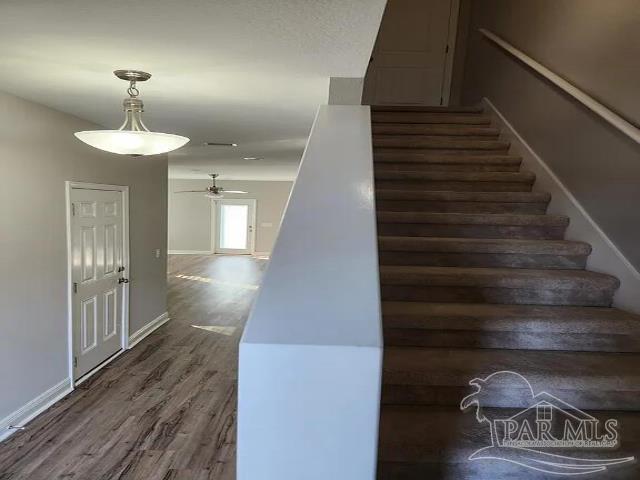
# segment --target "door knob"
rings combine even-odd
[[[129,279],[125,278],[119,278],[118,283],[121,284],[125,283],[129,283]]]

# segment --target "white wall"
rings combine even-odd
[[[73,132],[98,127],[75,117],[0,92],[0,266],[0,422],[28,402],[68,377],[67,312],[67,272],[65,214],[65,180],[125,185],[130,186],[130,237],[131,271],[130,330],[134,332],[166,311],[166,190],[167,156],[130,158],[104,153],[87,146],[75,139]],[[160,259],[155,258],[155,248],[163,252]]]
[[[364,84],[364,77],[351,78],[339,77],[331,77],[329,85],[329,95],[328,104],[333,105],[362,105],[362,96]]]
[[[176,194],[175,191],[204,189],[212,183],[208,180],[169,179],[169,191],[168,248],[170,252],[191,252],[210,253],[212,249],[212,211],[213,201],[202,194],[194,193],[186,193]],[[230,194],[225,198],[234,199],[256,199],[257,203],[256,239],[255,252],[267,253],[271,251],[276,238],[282,217],[293,183],[281,181],[233,181],[217,181],[217,185],[230,190],[245,190],[249,194]]]

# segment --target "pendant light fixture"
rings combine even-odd
[[[118,130],[105,130],[83,131],[74,134],[77,138],[87,144],[98,149],[117,154],[136,156],[166,153],[180,148],[190,140],[186,137],[171,134],[149,131],[142,121],[143,103],[138,97],[139,93],[135,83],[146,81],[152,76],[148,73],[134,70],[117,70],[113,72],[118,78],[130,82],[127,91],[129,98],[124,99],[123,103],[125,115],[125,121]]]

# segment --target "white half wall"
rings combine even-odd
[[[381,376],[382,342],[372,151],[369,106],[321,106],[316,118],[275,246],[257,298],[242,336],[240,347],[238,419],[238,480],[375,480]]]
[[[168,193],[169,216],[168,221],[168,244],[169,254],[213,254],[213,201],[200,193],[174,193],[183,190],[202,190],[211,185],[211,181],[202,179],[170,179]],[[277,236],[282,217],[293,183],[282,181],[244,181],[222,180],[215,184],[230,190],[245,190],[249,194],[229,194],[224,198],[233,199],[256,199],[256,235],[255,252],[266,254],[270,253]]]
[[[483,102],[488,112],[492,115],[494,124],[502,128],[501,138],[511,142],[511,152],[522,156],[524,169],[537,174],[533,190],[548,192],[553,196],[548,209],[548,213],[566,215],[571,219],[566,234],[567,239],[587,242],[594,248],[588,259],[587,268],[593,271],[614,275],[621,281],[621,285],[614,298],[614,306],[640,314],[640,274],[569,190],[554,173],[545,161],[533,149],[489,99],[484,98]]]

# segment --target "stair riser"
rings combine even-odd
[[[449,164],[443,163],[439,164],[435,163],[399,162],[375,162],[375,170],[378,174],[387,171],[419,171],[434,172],[438,171],[453,172],[518,172],[520,168],[519,165],[497,164]]]
[[[409,138],[398,138],[382,136],[373,137],[373,148],[380,148],[407,149],[446,149],[456,151],[464,151],[473,150],[486,151],[494,153],[506,154],[509,149],[509,145],[505,142],[495,141],[479,138],[474,139],[472,138],[457,139],[450,137],[433,137],[415,138],[412,136]]]
[[[372,112],[417,112],[426,113],[449,114],[481,114],[484,112],[484,108],[480,105],[472,106],[440,106],[418,105],[373,105],[370,107]]]
[[[448,386],[413,385],[399,382],[395,379],[383,378],[383,384],[382,403],[386,405],[402,405],[457,406],[466,395],[474,393],[477,389],[468,385]],[[553,394],[576,408],[583,410],[595,409],[602,410],[640,410],[640,396],[636,390],[628,391],[599,390],[594,388],[587,390],[566,389],[561,390],[554,389]],[[490,392],[483,395],[483,407],[492,408],[528,408],[527,398],[531,390],[512,388],[494,389]]]
[[[491,127],[483,126],[453,125],[430,125],[402,124],[379,124],[372,124],[372,131],[373,135],[421,135],[436,136],[438,135],[451,136],[474,137],[496,139],[499,137],[499,130]]]
[[[444,330],[409,328],[384,328],[384,342],[386,346],[460,348],[507,349],[537,350],[548,351],[610,352],[623,353],[640,352],[640,340],[636,336],[596,333],[583,333],[515,331]],[[425,326],[430,319],[425,318]]]
[[[535,288],[472,287],[460,286],[396,285],[384,284],[384,279],[381,289],[382,299],[386,301],[396,301],[476,303],[511,304],[544,305],[599,306],[610,307],[614,291],[577,286],[573,289]]]
[[[383,251],[379,252],[379,261],[381,265],[411,265],[453,267],[492,267],[525,268],[570,269],[583,269],[586,264],[587,256],[550,255],[508,254],[460,253],[423,252],[403,251]]]
[[[382,211],[407,212],[459,213],[502,214],[545,214],[547,207],[547,203],[514,203],[482,202],[424,201],[379,200],[376,203],[378,209]]]
[[[416,224],[378,223],[378,234],[383,235],[407,236],[442,237],[469,238],[499,238],[522,239],[563,239],[566,227],[554,226],[510,226],[443,224]]]
[[[494,182],[488,181],[484,182],[478,181],[445,181],[411,180],[394,180],[376,179],[375,184],[378,189],[408,190],[429,191],[464,191],[487,192],[530,192],[532,188],[532,183],[524,182]]]
[[[498,135],[482,135],[434,134],[417,135],[406,133],[404,134],[382,134],[373,136],[373,145],[378,148],[390,148],[394,149],[403,148],[414,148],[419,149],[423,148],[440,147],[450,148],[456,150],[463,150],[474,149],[506,152],[509,146],[504,142],[500,141]]]
[[[374,148],[374,159],[378,154],[382,153],[386,154],[391,153],[398,156],[414,155],[435,156],[459,156],[464,155],[465,157],[470,156],[476,157],[480,160],[482,157],[491,158],[497,155],[501,156],[508,155],[507,152],[503,152],[490,150],[480,150],[476,149],[462,150],[452,149],[442,147],[444,148],[395,148],[391,149],[379,148]]]
[[[434,113],[406,112],[372,112],[372,123],[397,123],[430,124],[454,124],[477,125],[490,125],[491,121],[489,117],[476,114],[456,114]]]

